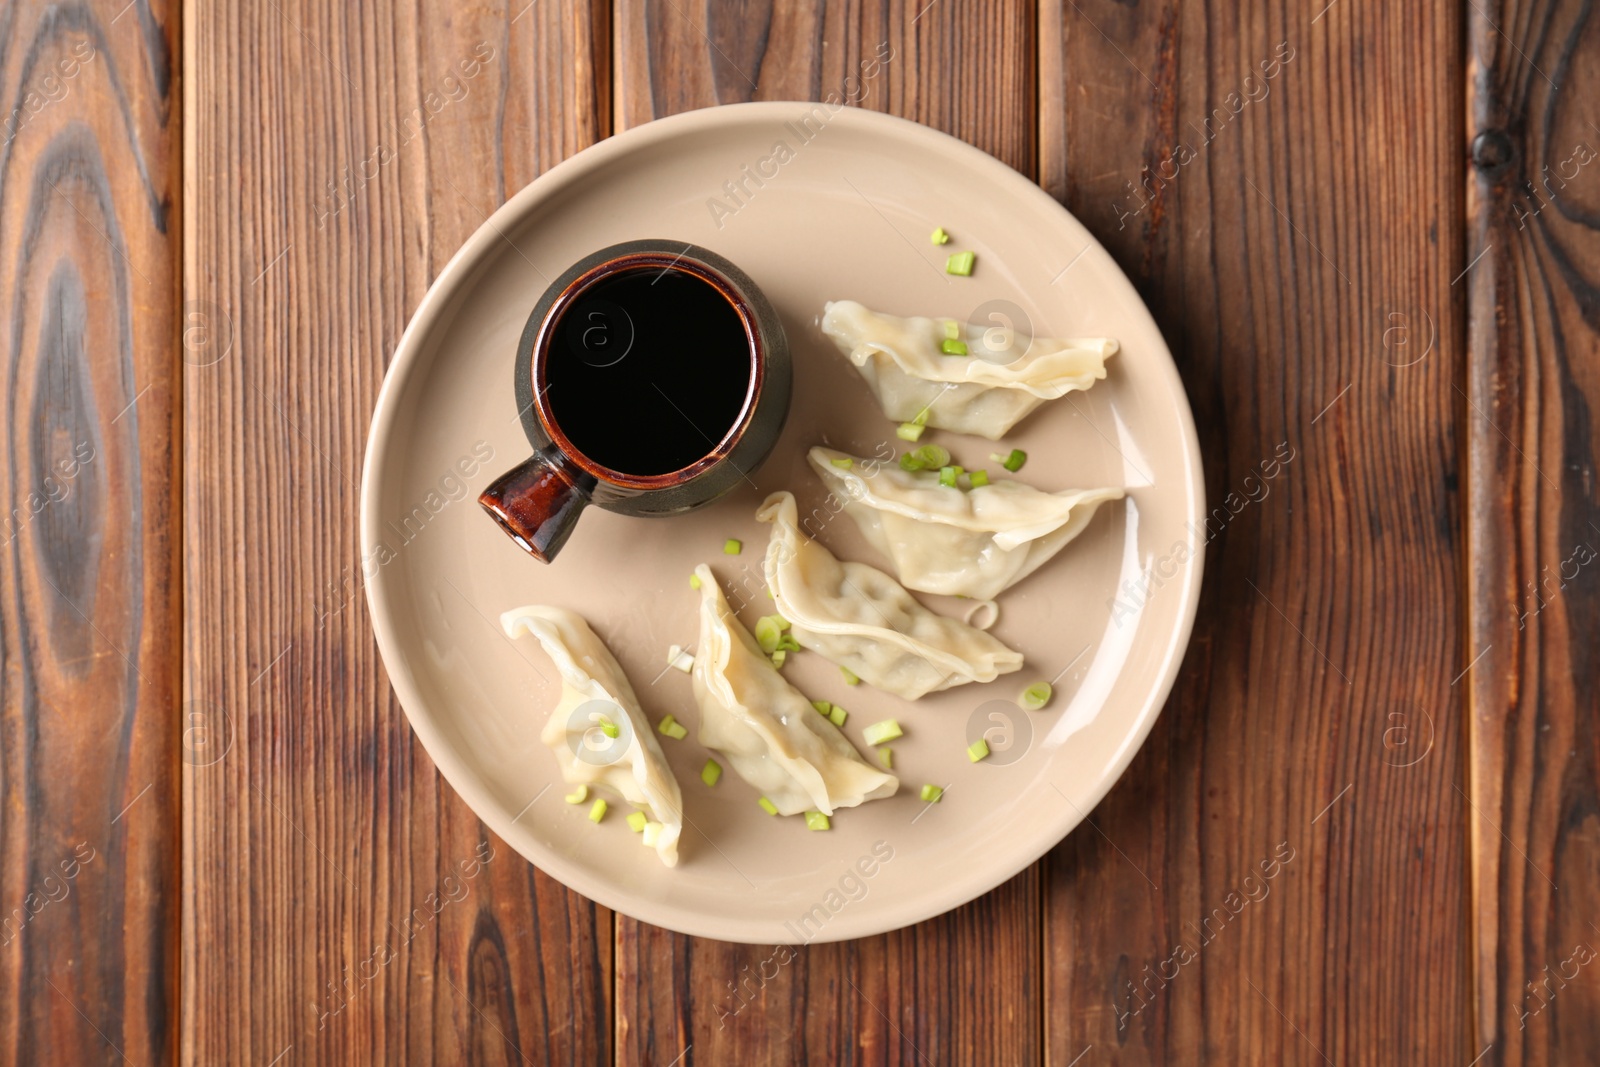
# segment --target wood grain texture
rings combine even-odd
[[[685,0],[617,0],[615,110],[618,130],[682,111],[750,100],[824,100],[834,94],[844,103],[913,119],[969,141],[1025,174],[1035,174],[1034,34],[1037,16],[1032,0],[894,0],[877,6],[838,0],[809,5],[757,1],[689,3]],[[863,63],[877,72],[863,77]]]
[[[684,1055],[699,1063],[1033,1063],[1041,1059],[1038,868],[1032,868],[984,898],[941,918],[886,936],[837,945],[785,948],[736,945],[678,935],[617,916],[617,1064],[671,1064]],[[758,99],[833,99],[916,119],[966,139],[1030,175],[1034,159],[1034,9],[1018,0],[972,4],[912,2],[883,5],[685,4],[678,0],[623,0],[617,11],[615,107],[619,128],[697,107]]]
[[[175,11],[168,5],[14,3],[0,13],[0,314],[4,321],[0,431],[0,660],[0,1063],[172,1061],[177,1005],[177,777],[175,756],[177,672],[176,525],[176,202]]]
[[[1463,690],[1450,684],[1464,665],[1459,441],[1463,289],[1451,287],[1462,245],[1461,13],[1447,5],[1117,3],[1113,0],[1070,0],[1041,11],[1041,160],[1043,183],[1099,236],[1141,289],[1172,347],[1194,407],[1209,476],[1206,581],[1193,642],[1164,716],[1115,791],[1051,857],[1045,884],[1048,1062],[1146,1063],[1469,1063],[1465,804],[1461,795]]]
[[[1470,357],[1464,394],[1470,455],[1471,626],[1471,762],[1476,1044],[1485,1064],[1592,1063],[1600,1046],[1600,807],[1600,770],[1595,639],[1600,622],[1600,501],[1594,480],[1600,435],[1593,413],[1600,395],[1600,24],[1592,4],[1545,0],[1481,4],[1470,12],[1470,45],[1475,74],[1469,89],[1475,171],[1469,186],[1469,244],[1463,262],[1471,295]]]
[[[193,729],[184,779],[184,1063],[609,1063],[611,915],[533,870],[480,824],[428,761],[385,682],[362,598],[356,486],[370,413],[389,355],[430,280],[491,210],[541,171],[607,133],[609,10],[547,3],[461,9],[448,5],[354,7],[272,0],[263,5],[193,4],[187,15],[185,284],[192,312],[185,401],[185,695]]]

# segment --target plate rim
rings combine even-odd
[[[1086,807],[1070,803],[1062,815],[1042,823],[1036,841],[1016,854],[1021,860],[981,868],[975,878],[932,892],[897,910],[864,910],[839,915],[808,942],[784,942],[764,919],[734,916],[715,917],[620,890],[549,849],[536,859],[517,844],[513,818],[495,801],[436,727],[390,622],[390,593],[384,567],[362,585],[384,675],[410,726],[431,761],[471,811],[530,864],[568,888],[617,913],[684,934],[728,942],[766,945],[834,942],[889,933],[949,912],[993,891],[1035,863],[1075,830],[1113,788],[1146,742],[1176,683],[1196,622],[1207,544],[1198,542],[1179,586],[1178,622],[1163,650],[1158,681],[1147,690],[1117,755],[1088,794]],[[392,439],[401,395],[418,366],[422,339],[431,334],[466,278],[483,260],[488,250],[540,202],[614,162],[658,142],[725,125],[760,121],[768,115],[793,118],[793,108],[834,107],[829,122],[869,130],[875,127],[896,139],[918,141],[942,153],[960,157],[975,170],[991,172],[1033,210],[1062,212],[1106,258],[1114,275],[1106,283],[1119,287],[1148,315],[1161,346],[1151,356],[1176,396],[1190,507],[1188,530],[1203,522],[1206,504],[1203,460],[1188,394],[1161,328],[1126,274],[1087,227],[1036,182],[978,147],[921,123],[886,113],[823,101],[783,100],[716,105],[663,117],[605,138],[573,154],[532,180],[487,217],[461,245],[429,285],[396,344],[375,401],[365,443],[359,501],[360,558],[364,561],[377,543],[379,492],[393,462],[379,439]]]

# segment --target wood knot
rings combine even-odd
[[[1472,142],[1471,153],[1473,165],[1488,178],[1493,178],[1505,170],[1511,162],[1514,155],[1514,149],[1510,137],[1501,129],[1488,129],[1478,133]]]

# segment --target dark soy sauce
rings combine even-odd
[[[739,419],[754,375],[749,340],[738,313],[718,289],[696,276],[679,270],[645,266],[595,282],[563,312],[556,324],[546,365],[547,402],[555,421],[580,453],[610,470],[633,475],[660,475],[680,470],[709,455]]]

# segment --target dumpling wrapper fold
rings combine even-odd
[[[805,537],[799,526],[794,495],[781,491],[768,497],[756,518],[774,526],[763,565],[779,614],[789,621],[795,640],[874,686],[909,700],[957,685],[989,681],[1022,667],[1024,656],[988,634],[962,622],[935,614],[915,599],[891,575],[863,563],[841,562],[820,544]]]
[[[1088,387],[1106,376],[1105,360],[1118,351],[1118,342],[1109,338],[1050,339],[956,322],[971,355],[954,357],[941,351],[948,319],[895,316],[872,311],[858,302],[847,300],[826,303],[821,330],[858,369],[890,419],[905,423],[921,417],[930,426],[997,440],[1042,403]]]
[[[1043,565],[1085,529],[1102,503],[1124,497],[1122,488],[1046,492],[1014,479],[997,480],[969,490],[944,486],[934,471],[906,471],[878,460],[860,458],[820,446],[809,449],[808,460],[825,485],[840,501],[875,549],[891,561],[896,575],[907,588],[930,593],[990,600]],[[849,459],[847,468],[833,463]]]
[[[524,606],[501,614],[503,630],[513,639],[527,632],[537,638],[561,675],[562,691],[541,732],[541,741],[554,752],[566,783],[609,787],[661,825],[655,841],[656,852],[666,867],[676,866],[683,821],[682,795],[649,721],[642,710],[632,687],[612,653],[581,616],[564,609],[544,606]],[[589,743],[591,731],[599,731],[597,715],[604,714],[628,735],[603,741],[597,752]],[[611,706],[574,715],[582,706],[598,702]]]
[[[898,778],[867,763],[840,730],[816,711],[809,700],[785,680],[743,625],[737,620],[710,568],[702,564],[694,571],[700,581],[700,628],[691,682],[701,712],[699,741],[724,756],[734,771],[787,816],[814,809],[830,816],[834,810],[893,795],[898,788]]]

